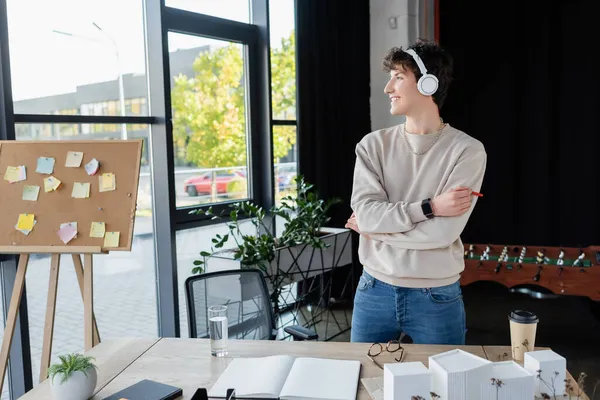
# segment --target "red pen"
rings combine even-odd
[[[472,194],[479,197],[483,197],[483,194],[473,191],[472,190]]]

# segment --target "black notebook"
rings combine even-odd
[[[174,400],[182,396],[182,389],[153,381],[149,380],[143,380],[139,382],[103,399],[104,400]]]

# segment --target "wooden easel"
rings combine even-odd
[[[0,353],[0,389],[2,388],[23,291],[29,259],[32,254],[51,254],[51,262],[40,372],[40,382],[47,378],[51,359],[60,261],[61,255],[71,255],[84,305],[84,337],[85,351],[89,350],[101,341],[93,310],[93,255],[117,251],[131,251],[134,229],[143,139],[111,141],[94,140],[84,141],[0,141],[0,208],[3,214],[0,220],[0,254],[20,254],[15,283],[10,302],[4,336]],[[111,245],[107,250],[104,236],[91,235],[92,223],[104,223],[106,232],[114,232],[119,234],[116,245]],[[77,235],[64,244],[57,232],[62,224],[76,222]],[[22,230],[15,225],[22,214],[33,214],[34,218],[32,229]],[[75,183],[90,185],[87,197],[74,196]],[[112,188],[101,187],[103,174],[111,174],[114,180]],[[52,190],[46,191],[46,179],[51,175],[61,183]],[[19,180],[5,179],[10,168],[20,168]],[[38,189],[34,199],[25,197],[25,185]],[[97,170],[90,175],[84,167],[95,160],[98,164]],[[67,165],[68,154],[81,157],[75,165]],[[50,168],[42,166],[44,161],[52,163]]]
[[[86,351],[100,343],[100,337],[93,310],[93,254],[107,254],[99,247],[66,247],[43,246],[15,248],[0,245],[0,253],[7,254],[20,254],[15,282],[7,315],[5,332],[0,353],[0,387],[2,387],[6,370],[16,323],[17,315],[22,296],[30,254],[51,254],[51,266],[45,320],[43,344],[40,372],[40,382],[47,378],[50,364],[54,326],[58,279],[60,267],[60,256],[66,254],[71,254],[84,304],[84,343]],[[81,258],[83,254],[83,265]]]

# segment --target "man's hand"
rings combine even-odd
[[[347,222],[344,227],[351,229],[365,237],[369,238],[370,236],[366,234],[361,233],[358,227],[355,213],[353,212],[351,216],[347,221]]]
[[[463,215],[471,206],[471,194],[472,192],[470,188],[462,187],[457,187],[436,197],[432,201],[433,211],[435,216],[442,216],[449,217]]]

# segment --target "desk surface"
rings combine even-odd
[[[230,340],[228,357],[222,358],[215,358],[210,355],[210,345],[208,339],[142,338],[128,338],[103,342],[86,353],[95,357],[98,367],[98,381],[95,395],[91,400],[100,400],[143,379],[149,379],[183,388],[183,400],[189,400],[198,387],[210,388],[234,357],[256,357],[280,354],[358,360],[362,361],[361,378],[381,376],[383,372],[365,356],[370,344],[341,342],[246,341]],[[506,353],[510,360],[510,346],[459,346],[406,344],[404,362],[421,361],[428,367],[428,356],[457,348],[497,362]],[[48,379],[22,397],[23,400],[53,400]],[[370,396],[359,382],[357,400],[369,400]],[[377,357],[382,363],[393,362],[393,356],[383,353]],[[580,400],[590,400],[584,394]]]

